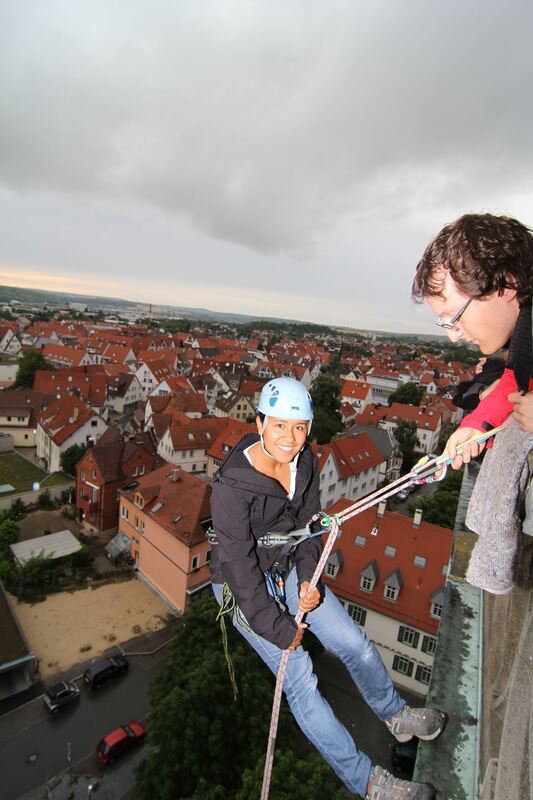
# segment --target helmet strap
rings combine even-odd
[[[269,420],[269,416],[265,416],[262,424],[260,434],[259,432],[261,446],[263,451],[267,456],[273,460],[275,460],[273,456],[269,453],[264,444],[264,439],[263,435]]]

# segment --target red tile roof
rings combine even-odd
[[[45,359],[55,363],[57,363],[67,367],[78,366],[87,354],[85,350],[80,349],[63,345],[51,344],[45,344],[43,348],[42,353]]]
[[[341,390],[341,397],[354,399],[365,400],[371,392],[371,386],[366,383],[361,383],[350,380],[345,380]]]
[[[107,377],[102,367],[98,365],[88,365],[87,367],[67,368],[54,371],[36,370],[33,386],[34,390],[57,396],[63,396],[68,393],[78,392],[83,400],[89,404],[101,408],[105,404],[107,392]]]
[[[226,426],[227,422],[227,418],[219,418],[212,417],[201,419],[191,419],[187,425],[182,425],[171,422],[169,429],[170,435],[174,451],[179,451],[199,449],[203,449],[206,451],[212,446],[219,434]]]
[[[436,430],[441,419],[440,412],[427,409],[425,405],[420,407],[399,403],[393,403],[387,411],[387,422],[396,422],[402,420],[411,421],[415,421],[418,427],[428,430]]]
[[[329,454],[332,453],[341,480],[382,463],[385,459],[371,439],[368,433],[362,432],[333,440],[330,444],[319,445],[313,444],[313,451],[319,459],[320,470],[322,469]]]
[[[66,396],[61,399],[53,402],[42,412],[39,423],[47,435],[59,446],[96,414],[83,402],[77,398],[72,396]]]
[[[218,460],[222,460],[227,454],[240,440],[247,432],[255,432],[257,429],[255,424],[250,424],[235,420],[225,418],[226,426],[219,434],[212,445],[207,452],[208,455]]]
[[[176,467],[172,464],[165,462],[163,466],[137,479],[138,487],[127,492],[122,489],[121,493],[133,503],[137,493],[144,497],[144,505],[142,510],[147,516],[189,547],[206,541],[205,524],[211,517],[210,503],[211,487],[208,483]]]
[[[443,566],[448,564],[452,547],[453,533],[448,529],[422,521],[418,528],[414,527],[412,518],[388,510],[380,519],[376,506],[351,519],[343,525],[341,538],[334,544],[334,551],[341,550],[343,562],[336,579],[331,579],[323,576],[324,581],[337,594],[343,598],[433,634],[437,633],[438,621],[430,616],[431,595],[445,583],[445,577],[442,573]],[[391,602],[383,598],[384,580],[396,569],[400,570],[403,582],[397,601]],[[372,592],[365,592],[360,587],[360,573],[373,559],[377,562],[379,575]],[[343,499],[336,502],[329,511],[334,513],[346,508],[351,504]],[[427,559],[424,568],[416,567],[413,562],[415,555]],[[353,543],[356,535],[366,537],[365,547],[359,547]],[[397,548],[394,557],[387,557],[384,552],[386,546]],[[371,531],[376,528],[378,535],[372,535]]]

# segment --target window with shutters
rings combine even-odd
[[[416,668],[415,677],[416,680],[426,685],[430,683],[432,671],[430,667],[418,665]]]
[[[398,637],[398,641],[409,646],[415,649],[419,646],[418,645],[420,635],[417,631],[409,627],[400,625],[399,630]]]
[[[434,655],[435,651],[436,651],[437,639],[432,636],[424,635],[423,637],[421,649],[423,650],[421,651],[430,655]]]
[[[360,626],[364,626],[366,619],[367,612],[366,609],[352,603],[346,603],[345,606],[347,612],[354,621]]]
[[[399,655],[395,655],[393,661],[393,670],[398,672],[409,677],[413,674],[414,662],[407,658]]]

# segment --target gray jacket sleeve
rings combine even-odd
[[[296,628],[293,617],[283,612],[267,591],[264,576],[259,566],[255,550],[255,541],[250,528],[250,510],[253,496],[249,493],[216,481],[213,485],[212,502],[212,517],[218,540],[220,571],[227,582],[243,615],[254,632],[281,649],[286,649],[294,639]]]

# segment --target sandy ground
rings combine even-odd
[[[78,662],[88,660],[99,655],[115,643],[123,642],[135,636],[164,627],[168,618],[168,608],[137,578],[125,582],[109,584],[93,589],[84,589],[76,592],[51,595],[43,602],[32,605],[18,602],[15,598],[11,597],[17,616],[31,648],[39,662],[40,677],[44,678],[66,669]]]
[[[26,515],[23,519],[17,522],[21,530],[20,540],[23,541],[37,537],[42,536],[45,529],[49,529],[52,533],[64,530],[70,530],[74,535],[78,535],[82,528],[76,521],[64,517],[58,508],[53,510],[38,510]]]

